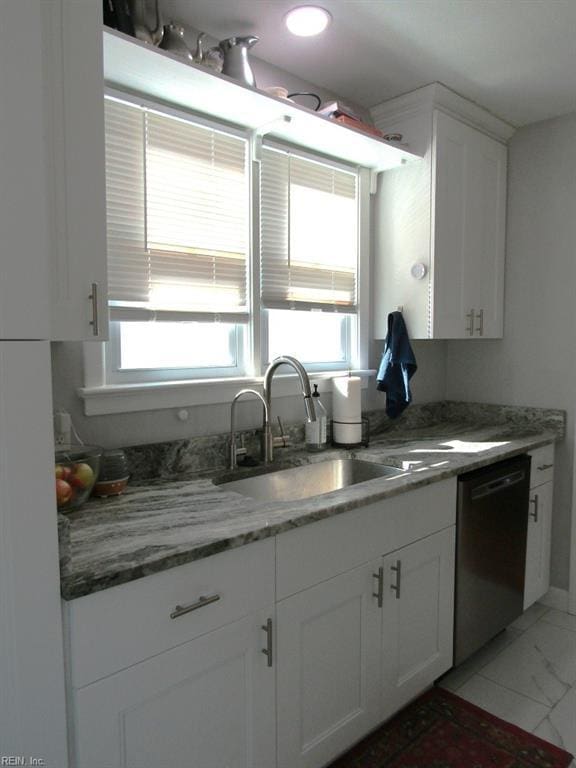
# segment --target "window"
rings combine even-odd
[[[291,310],[271,310],[267,314],[268,346],[267,362],[282,354],[288,354],[296,357],[309,368],[317,367],[321,369],[340,368],[349,366],[352,356],[352,350],[355,327],[355,317],[332,313]]]
[[[260,375],[253,362],[260,359],[262,366],[280,354],[293,354],[313,370],[343,369],[358,363],[357,288],[359,251],[359,171],[268,143],[252,176],[250,145],[246,134],[205,120],[114,95],[106,98],[106,150],[109,292],[112,337],[106,346],[104,383],[111,384]],[[252,255],[253,223],[259,222],[259,251]]]
[[[351,364],[355,336],[356,288],[358,257],[358,218],[357,174],[283,150],[264,148],[262,157],[260,181],[261,261],[262,306],[269,310],[267,319],[268,361],[281,353],[294,355],[310,366],[342,368]]]

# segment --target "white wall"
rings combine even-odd
[[[191,436],[222,433],[228,431],[230,426],[230,408],[228,404],[189,407],[189,420],[183,423],[177,419],[178,408],[125,414],[87,417],[83,414],[82,402],[76,393],[77,388],[83,386],[82,344],[78,342],[59,342],[52,345],[54,408],[63,408],[71,414],[74,423],[84,442],[109,447],[124,446],[187,438]],[[413,381],[412,389],[415,402],[431,402],[443,399],[445,384],[444,342],[415,342],[414,349],[420,367]],[[305,420],[301,396],[278,398],[274,400],[274,418],[279,415],[287,424]],[[247,401],[240,403],[238,410],[238,420],[240,428],[252,428],[260,425],[262,416],[257,402]],[[377,391],[374,380],[363,394],[363,407],[368,410],[383,409],[385,405],[385,395]],[[381,352],[381,344],[374,343],[371,366],[376,368]],[[330,412],[330,398],[325,398],[325,404]]]
[[[505,304],[505,335],[502,341],[461,341],[448,343],[447,358],[446,394],[448,399],[527,405],[565,409],[568,413],[567,438],[558,446],[552,560],[552,584],[565,589],[568,584],[575,402],[576,398],[576,316],[574,299],[576,286],[576,114],[527,126],[516,133],[510,144]]]

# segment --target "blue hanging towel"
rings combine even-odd
[[[405,323],[401,312],[395,311],[388,314],[388,329],[385,344],[384,351],[377,375],[377,389],[386,393],[386,414],[391,418],[396,418],[401,414],[411,401],[409,382],[417,369],[416,360],[409,339]]]

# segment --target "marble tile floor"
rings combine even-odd
[[[565,613],[536,603],[503,632],[472,657],[440,679],[438,684],[493,714],[569,751],[576,756],[576,616]],[[569,768],[576,768],[575,759]]]

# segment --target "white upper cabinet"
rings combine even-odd
[[[107,338],[106,228],[104,124],[102,44],[102,4],[91,0],[49,0],[45,13],[47,31],[50,44],[48,68],[50,103],[46,105],[51,139],[50,161],[52,185],[50,191],[52,231],[52,262],[51,271],[52,297],[51,338],[55,340],[102,340]]]
[[[104,339],[107,333],[106,260],[101,3],[91,0],[13,0],[2,4],[2,22],[0,26],[0,175],[0,339]]]
[[[435,84],[376,107],[373,112],[377,125],[386,131],[400,133],[410,149],[423,154],[422,162],[388,171],[381,175],[375,209],[376,254],[375,259],[375,337],[385,338],[388,313],[398,308],[403,310],[410,334],[415,338],[497,338],[503,335],[503,295],[506,195],[506,140],[513,130],[509,126],[439,85]]]
[[[48,177],[46,165],[45,120],[43,105],[44,73],[42,16],[39,12],[39,3],[32,0],[2,3],[2,19],[0,26],[0,180],[0,339],[47,339],[49,331],[49,224],[46,204]]]

